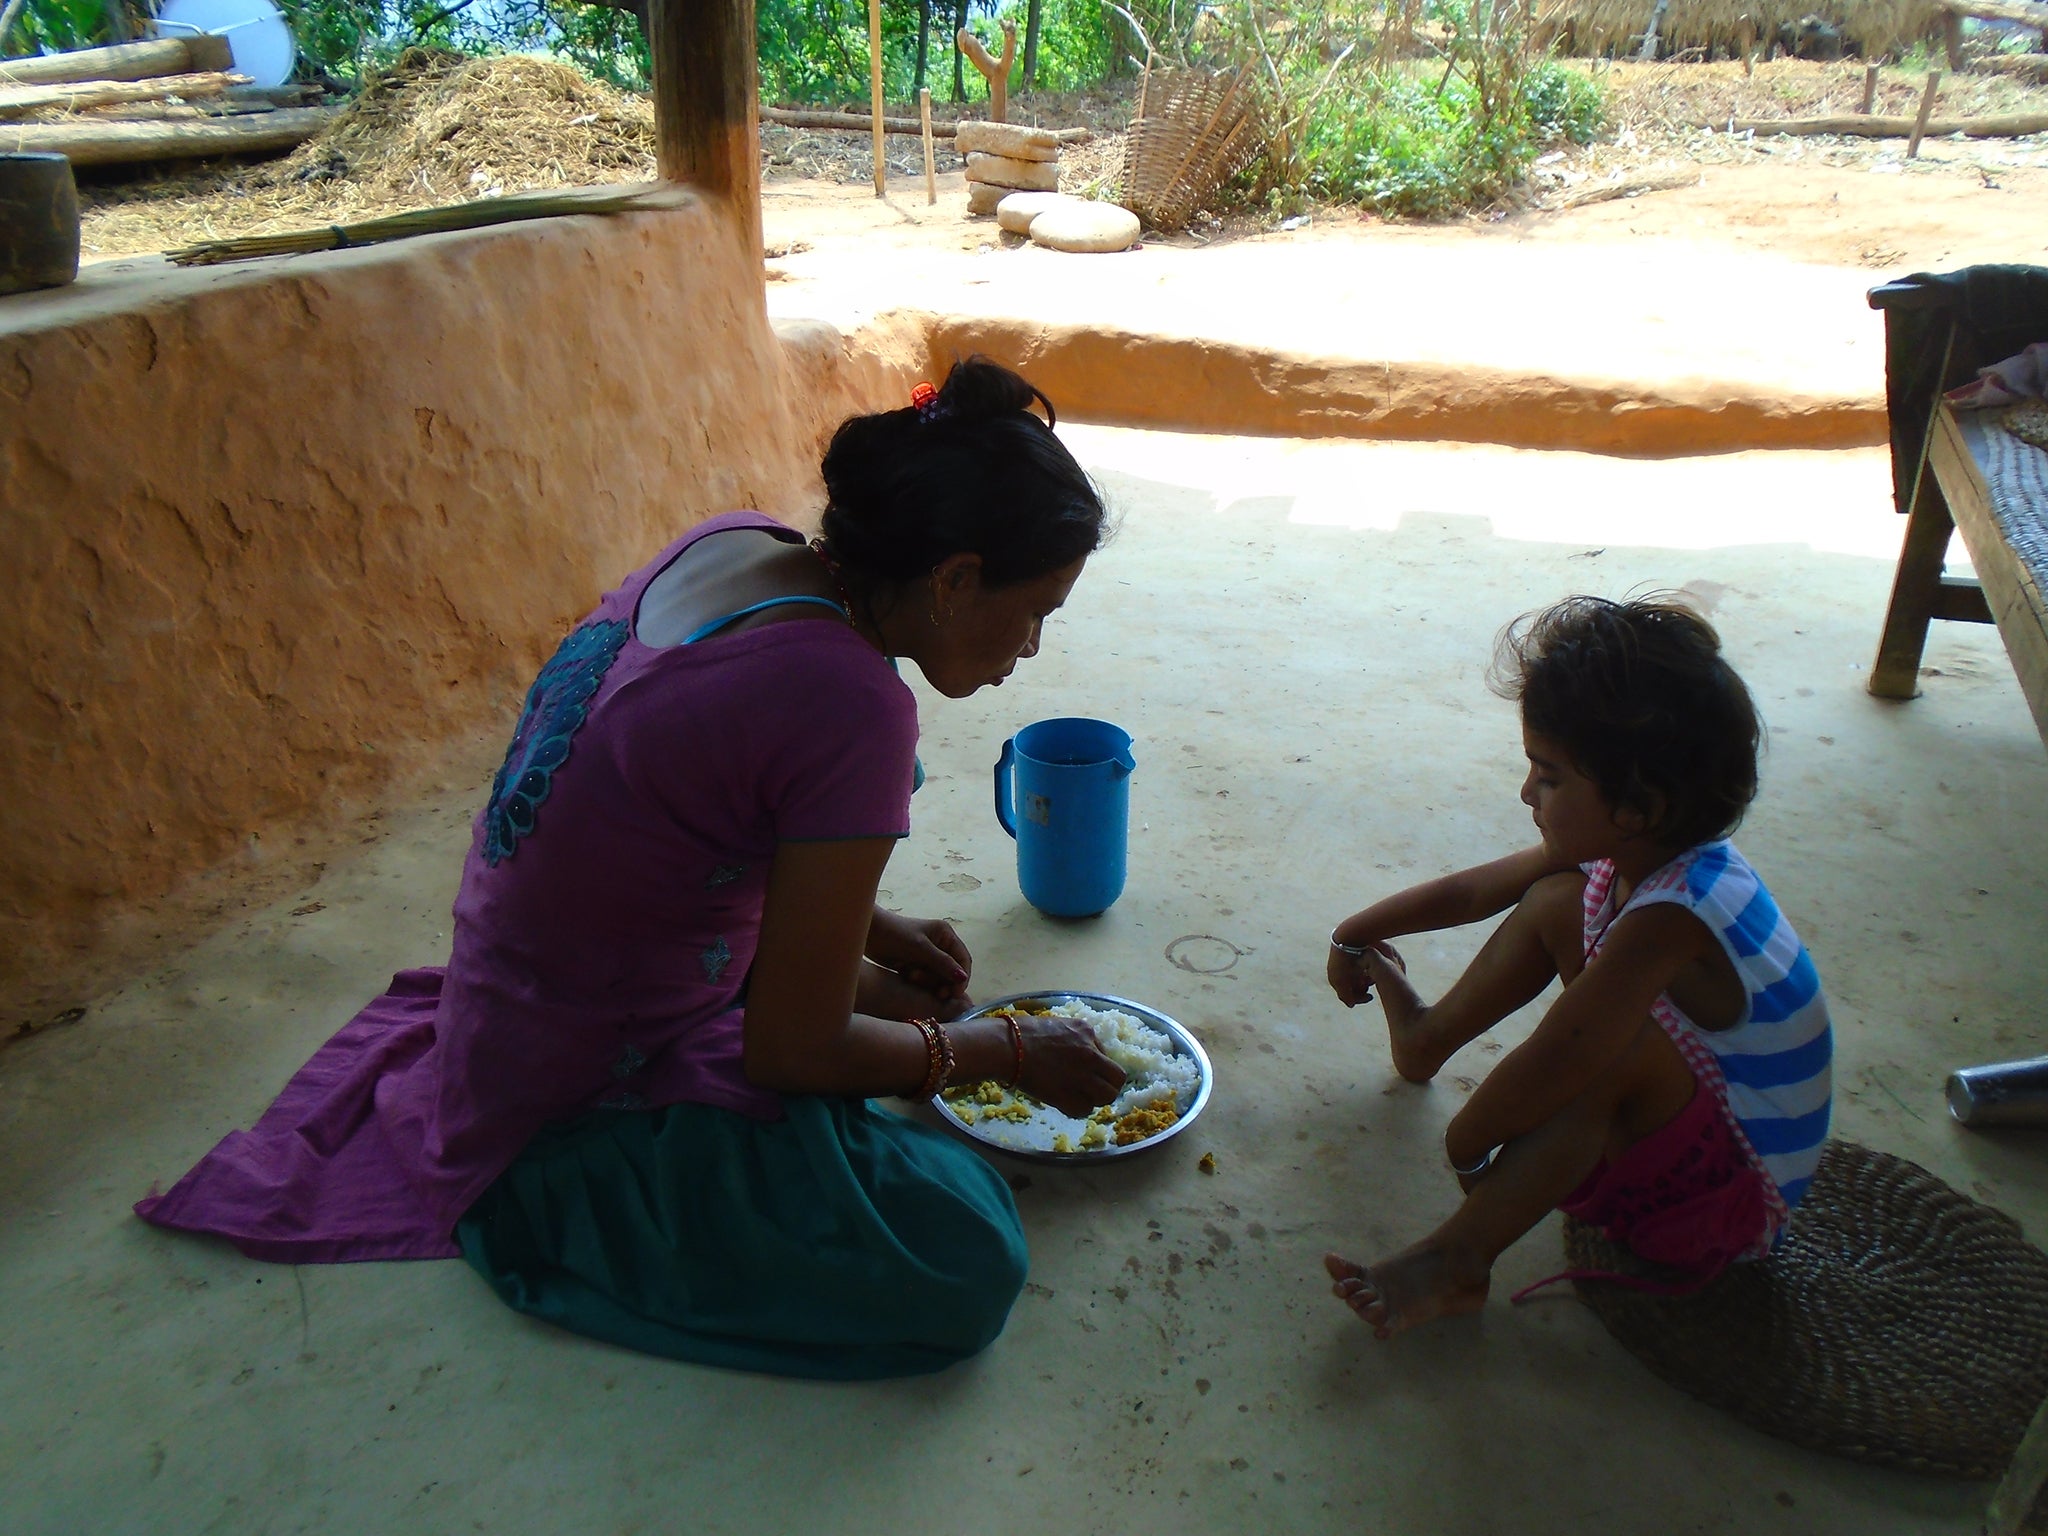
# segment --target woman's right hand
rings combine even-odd
[[[1018,1018],[1024,1049],[1024,1069],[1019,1088],[1067,1115],[1080,1119],[1114,1099],[1124,1086],[1127,1074],[1099,1048],[1093,1029],[1082,1021],[1053,1015],[1023,1015]]]

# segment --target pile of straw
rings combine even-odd
[[[373,82],[324,133],[295,152],[276,173],[285,180],[302,171],[344,161],[349,178],[372,199],[378,190],[420,198],[475,196],[481,191],[550,188],[653,175],[655,142],[652,103],[592,79],[566,62],[522,55],[473,58],[427,50],[409,50],[389,73]]]
[[[1668,55],[1697,49],[1701,57],[1740,56],[1770,41],[1780,27],[1814,15],[1839,29],[1844,43],[1871,60],[1903,53],[1916,43],[1940,37],[1942,12],[1934,0],[1670,0],[1659,28],[1661,51]],[[1633,55],[1648,27],[1656,0],[1546,0],[1537,11],[1534,38],[1539,45],[1555,45],[1561,53],[1580,56]]]
[[[470,58],[439,51],[411,50],[379,77],[325,131],[280,161],[166,166],[114,181],[94,181],[81,188],[85,246],[89,255],[156,250],[189,242],[295,230],[310,225],[346,224],[428,206],[467,203],[489,195],[649,179],[656,173],[651,103],[590,78],[567,63],[525,56]]]

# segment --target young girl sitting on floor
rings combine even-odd
[[[1481,1308],[1495,1258],[1554,1207],[1601,1228],[1642,1258],[1682,1272],[1676,1289],[1704,1283],[1736,1259],[1767,1254],[1814,1173],[1829,1123],[1831,1032],[1818,976],[1807,952],[1748,863],[1726,840],[1756,792],[1760,725],[1749,695],[1704,619],[1671,601],[1573,598],[1511,626],[1501,639],[1495,688],[1520,703],[1529,772],[1521,793],[1541,836],[1540,846],[1400,892],[1347,918],[1333,931],[1328,980],[1347,1007],[1380,994],[1396,1069],[1411,1082],[1428,1082],[1454,1053],[1560,978],[1565,988],[1526,1042],[1507,1054],[1449,1123],[1444,1150],[1466,1196],[1457,1211],[1422,1242],[1369,1266],[1328,1254],[1335,1292],[1382,1338],[1432,1318]],[[1424,1004],[1388,938],[1475,922],[1514,908],[1440,1002]]]

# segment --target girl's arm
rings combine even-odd
[[[783,1092],[853,1096],[912,1094],[927,1076],[927,1055],[923,1035],[914,1025],[853,1012],[860,966],[874,913],[874,898],[894,841],[890,838],[781,844],[771,863],[759,943],[749,984],[743,1027],[743,1065],[750,1082]],[[1024,1084],[1036,1096],[1071,1114],[1083,1114],[1116,1096],[1124,1075],[1096,1046],[1092,1031],[1070,1019],[1035,1018],[1024,1021],[1027,1061]],[[954,1082],[1014,1079],[1014,1055],[1008,1029],[1001,1019],[983,1019],[948,1028],[956,1059]]]
[[[1460,926],[1485,919],[1517,903],[1539,879],[1577,866],[1550,856],[1540,845],[1491,862],[1413,886],[1344,919],[1333,931],[1326,978],[1339,999],[1349,1008],[1372,998],[1370,968],[1334,945],[1375,946],[1396,935]]]
[[[1487,863],[1413,886],[1355,913],[1338,924],[1333,937],[1345,944],[1363,945],[1405,934],[1462,926],[1494,915],[1517,903],[1532,885],[1547,875],[1578,867],[1555,857],[1539,845]]]
[[[1455,1167],[1470,1168],[1492,1149],[1531,1132],[1556,1117],[1620,1060],[1640,1029],[1651,1023],[1650,1008],[1686,965],[1710,952],[1716,943],[1704,923],[1681,906],[1661,902],[1617,918],[1599,952],[1546,1013],[1528,1040],[1504,1057],[1452,1121],[1445,1134],[1445,1149]]]

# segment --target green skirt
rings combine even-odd
[[[543,1131],[470,1209],[456,1228],[463,1255],[514,1309],[577,1332],[647,1353],[729,1368],[826,1379],[876,1378],[938,1371],[985,1348],[999,1334],[1026,1277],[1027,1250],[1010,1192],[995,1171],[961,1144],[863,1101],[790,1096],[783,1121],[763,1122],[707,1105],[683,1104],[652,1111],[597,1111]]]

